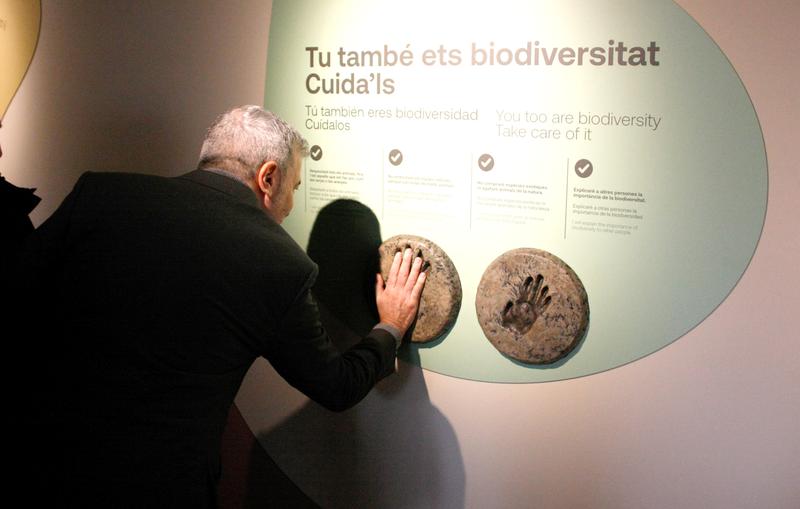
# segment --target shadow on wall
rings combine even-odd
[[[308,496],[325,508],[379,507],[460,508],[464,506],[465,477],[460,448],[451,425],[438,409],[431,405],[421,369],[401,362],[397,373],[381,381],[365,400],[346,412],[335,414],[310,401],[298,411],[272,429],[258,436],[258,440],[279,467]],[[314,292],[320,304],[323,322],[338,348],[346,348],[368,332],[377,320],[374,299],[374,280],[378,267],[377,249],[381,241],[378,219],[366,206],[352,200],[339,200],[322,209],[312,230],[308,251],[321,269]],[[259,478],[248,479],[248,490],[258,490]]]

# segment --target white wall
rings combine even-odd
[[[285,470],[307,466],[292,478],[324,505],[347,506],[350,496],[376,507],[717,508],[800,508],[800,357],[795,316],[800,309],[799,228],[796,224],[800,181],[795,152],[800,136],[797,56],[800,46],[794,30],[800,21],[800,4],[794,0],[678,0],[728,55],[750,94],[762,125],[769,162],[770,189],[766,224],[755,256],[735,290],[707,320],[670,346],[642,360],[605,373],[570,381],[525,385],[488,384],[455,379],[407,366],[349,413],[333,416],[320,412],[266,370],[259,376],[275,385],[273,402],[251,402],[245,385],[238,401],[243,413],[264,443],[278,446],[300,436],[315,437]],[[83,169],[127,170],[172,175],[192,168],[204,129],[217,114],[231,105],[262,102],[270,2],[253,0],[237,2],[185,1],[45,1],[40,45],[28,75],[4,119],[0,137],[4,151],[0,171],[15,185],[38,188],[43,201],[32,216],[37,224],[52,212]]]

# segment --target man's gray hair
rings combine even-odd
[[[201,150],[198,169],[215,168],[228,172],[241,179],[251,182],[262,164],[267,161],[276,161],[283,173],[292,162],[291,158],[298,152],[302,157],[308,156],[308,143],[297,130],[273,113],[255,105],[246,105],[228,111],[219,116],[208,130]]]

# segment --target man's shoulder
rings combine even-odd
[[[317,271],[317,266],[293,237],[280,226],[266,218],[260,229],[263,242],[261,255],[265,263],[270,265],[279,272],[286,271],[297,271],[307,277],[311,274],[315,278]]]
[[[80,176],[75,185],[76,189],[85,189],[100,190],[110,188],[123,188],[128,190],[145,189],[164,185],[172,179],[166,177],[143,173],[123,172],[87,171]]]
[[[232,179],[207,172],[191,172],[175,178],[142,173],[89,171],[81,176],[76,186],[93,198],[87,198],[93,203],[99,200],[105,206],[124,209],[131,216],[137,211],[146,210],[148,215],[155,213],[169,214],[189,220],[193,226],[204,225],[212,229],[207,236],[225,240],[231,247],[235,246],[248,252],[256,259],[263,259],[264,263],[280,270],[290,272],[302,278],[316,275],[317,266],[288,232],[269,218],[258,206],[257,202],[249,189]]]
[[[220,181],[212,182],[213,185],[198,179],[184,178],[192,172],[176,176],[170,176],[131,172],[86,171],[82,174],[75,185],[76,190],[98,196],[113,195],[120,199],[131,198],[147,202],[174,203],[181,201],[191,202],[201,199],[207,208],[220,204],[218,200],[224,196],[232,197],[235,201],[239,201],[252,205],[257,205],[251,191],[239,183],[227,178],[219,177]]]
[[[93,180],[94,181],[107,181],[111,182],[116,181],[168,181],[167,177],[156,175],[143,173],[129,172],[92,171],[86,171],[79,176],[79,181]]]

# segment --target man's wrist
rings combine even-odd
[[[396,349],[399,349],[402,343],[402,339],[404,334],[399,329],[392,325],[382,322],[377,324],[374,328],[384,330],[390,334],[395,339]]]

